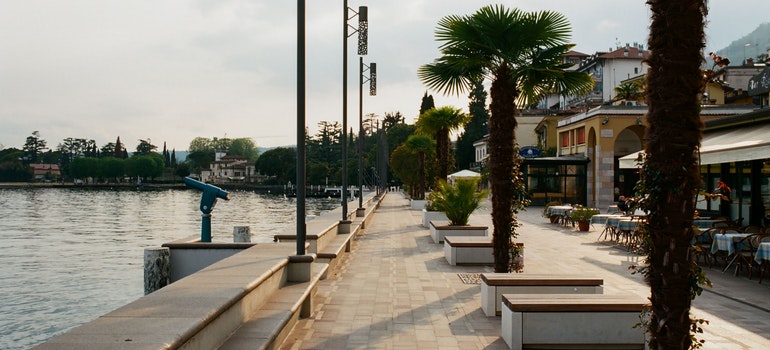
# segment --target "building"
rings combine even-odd
[[[632,46],[628,44],[623,47],[619,47],[609,52],[598,52],[583,61],[575,70],[587,73],[592,76],[596,84],[592,92],[583,96],[573,96],[568,98],[567,102],[569,106],[595,106],[613,100],[614,96],[614,88],[619,85],[621,81],[629,79],[646,73],[648,67],[644,60],[649,57],[650,52],[643,49],[642,45],[636,43]]]
[[[201,171],[201,181],[209,183],[242,182],[247,182],[249,183],[256,182],[264,177],[256,173],[254,162],[249,162],[247,158],[239,156],[228,155],[223,151],[215,151],[215,160],[209,165],[209,169]]]
[[[710,192],[717,188],[718,180],[730,186],[729,201],[718,199],[713,201],[705,200],[701,196],[696,206],[702,216],[725,216],[742,223],[763,226],[770,224],[770,108],[761,108],[742,114],[706,121],[699,154],[701,173],[704,185],[703,191]],[[636,161],[641,151],[621,158],[619,164],[622,172],[636,172]]]
[[[55,180],[61,178],[61,172],[59,166],[56,164],[31,164],[28,166],[32,169],[34,181]]]
[[[616,106],[603,105],[584,113],[577,114],[559,121],[557,126],[558,156],[583,157],[589,161],[586,171],[586,203],[579,203],[594,207],[605,208],[614,203],[618,195],[633,195],[634,187],[639,175],[633,169],[619,170],[619,158],[641,151],[644,146],[645,123],[644,116],[647,112],[647,106],[630,106],[626,105]],[[701,118],[705,121],[749,113],[757,108],[751,105],[731,106],[704,106],[701,112]]]

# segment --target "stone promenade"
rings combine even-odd
[[[407,200],[397,193],[389,193],[371,222],[356,240],[351,254],[347,255],[338,271],[321,282],[311,318],[300,321],[284,343],[282,349],[504,349],[500,317],[486,317],[480,307],[480,287],[472,277],[481,272],[492,272],[491,266],[450,266],[445,259],[442,245],[432,243],[428,229],[421,227],[422,212],[409,209]],[[525,273],[549,273],[590,275],[604,279],[604,294],[631,293],[647,296],[650,292],[639,275],[632,275],[628,267],[642,260],[639,256],[609,242],[597,240],[601,228],[595,226],[587,233],[549,223],[542,215],[542,208],[533,207],[519,216],[524,225],[517,240],[525,244]],[[770,277],[758,285],[756,277],[752,280],[719,270],[705,268],[714,285],[694,301],[693,313],[697,317],[707,319],[710,323],[699,337],[706,340],[705,349],[770,349]],[[488,205],[472,215],[471,224],[491,225]]]

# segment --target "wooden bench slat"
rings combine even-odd
[[[482,281],[488,285],[493,286],[599,286],[603,285],[603,279],[569,275],[528,274],[494,273],[483,273],[481,276]]]
[[[649,306],[649,302],[638,296],[626,295],[587,294],[503,294],[503,302],[506,307],[515,312],[600,312],[623,311],[641,311]]]
[[[492,237],[487,236],[444,236],[444,243],[449,245],[453,247],[493,247]]]

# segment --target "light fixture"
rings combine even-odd
[[[603,125],[606,125],[609,121],[609,116],[605,116],[606,117],[602,120],[601,124]]]
[[[637,125],[641,126],[643,122],[642,123],[641,117],[637,117],[636,122]]]

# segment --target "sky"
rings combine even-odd
[[[52,150],[66,137],[93,139],[100,147],[119,138],[131,152],[142,139],[162,148],[186,150],[194,137],[251,138],[262,148],[296,144],[296,99],[297,1],[266,0],[0,0],[0,148],[22,147],[35,130]],[[644,0],[529,0],[505,1],[437,0],[348,0],[348,6],[357,11],[359,6],[369,6],[369,52],[363,62],[377,64],[377,96],[367,96],[368,85],[364,86],[363,115],[400,112],[410,124],[417,116],[423,94],[432,94],[437,106],[450,105],[467,111],[467,96],[444,96],[423,86],[417,78],[417,68],[440,56],[434,34],[437,22],[446,15],[470,15],[484,5],[499,4],[527,11],[553,10],[564,14],[572,24],[574,50],[589,54],[633,43],[647,44],[650,11]],[[307,59],[306,124],[311,134],[315,134],[319,121],[342,122],[342,89],[343,1],[308,0],[306,6]],[[723,48],[768,20],[770,0],[709,0],[706,52]],[[357,130],[359,105],[357,40],[355,35],[348,39],[348,126]],[[347,23],[357,26],[355,17]]]

